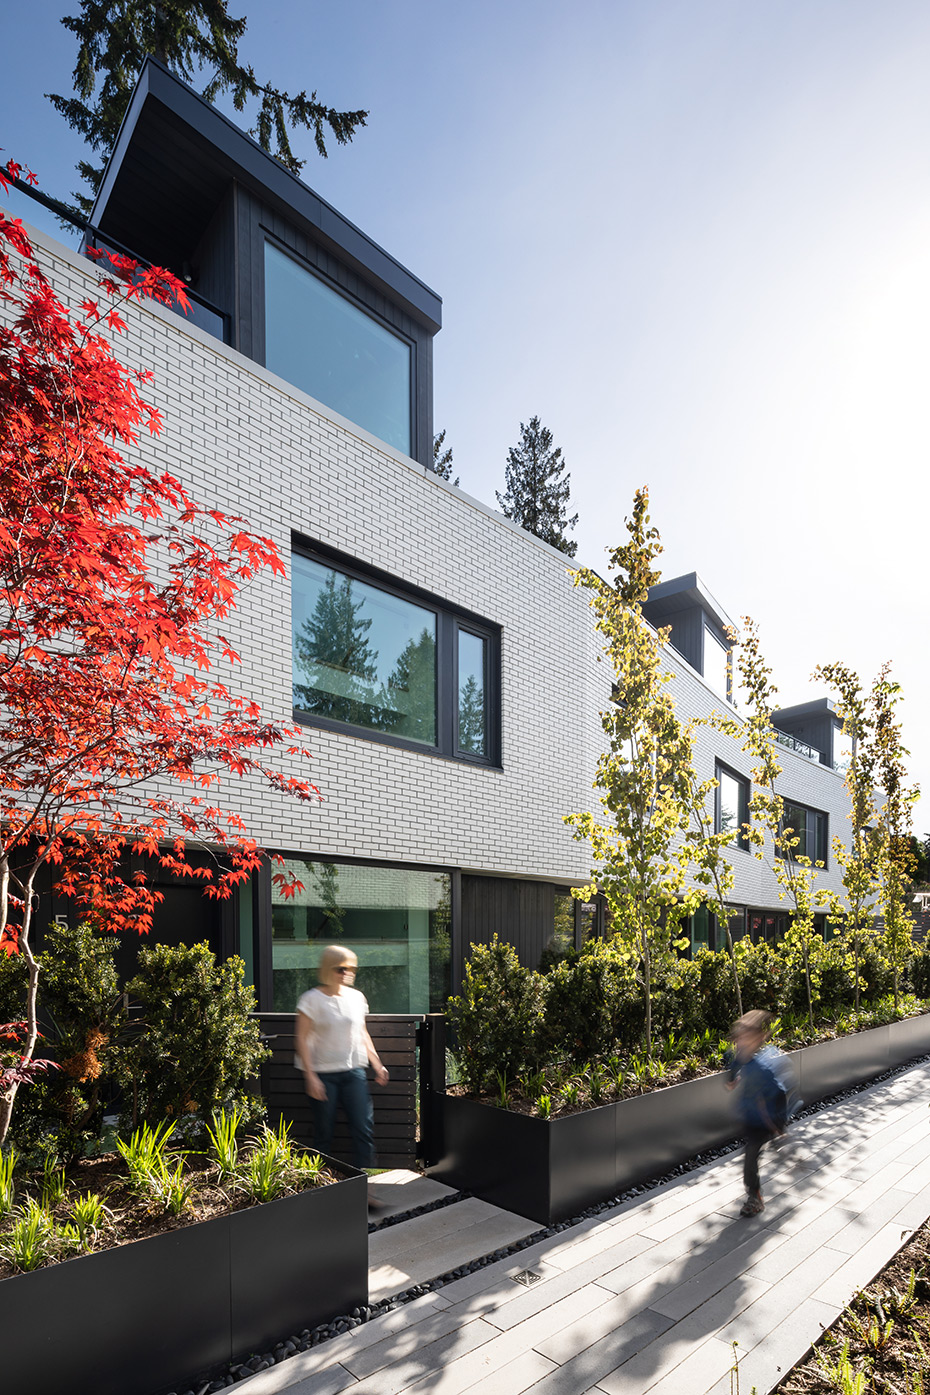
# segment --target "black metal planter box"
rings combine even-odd
[[[549,1226],[640,1182],[659,1176],[685,1159],[739,1137],[740,1127],[720,1073],[552,1120],[528,1117],[465,1098],[443,1095],[435,1097],[442,1114],[443,1156],[429,1171],[436,1179],[471,1192],[496,1205]],[[801,1049],[791,1054],[803,1101],[813,1103],[930,1051],[930,1013]]]
[[[270,1348],[277,1341],[367,1303],[368,1279],[367,1181],[364,1175],[340,1166],[349,1175],[334,1184],[91,1255],[0,1281],[0,1360],[3,1389],[39,1395],[155,1395],[210,1369]]]

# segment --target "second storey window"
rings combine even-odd
[[[333,565],[326,557],[292,553],[293,705],[296,716],[322,725],[355,728],[358,734],[475,763],[494,764],[498,761],[499,634],[493,626],[485,626],[405,588],[369,579],[364,573]]]
[[[269,241],[265,245],[265,367],[405,454],[412,454],[412,345]]]
[[[782,831],[791,830],[791,837],[797,839],[797,845],[790,850],[793,857],[806,856],[814,862],[819,861],[826,865],[828,853],[828,815],[824,812],[812,809],[786,800],[783,807]]]
[[[735,831],[737,836],[734,841],[734,845],[747,850],[749,846],[745,831],[749,816],[749,780],[718,764],[716,771],[717,782],[715,820],[717,832]]]

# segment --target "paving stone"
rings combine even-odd
[[[357,1378],[361,1379],[395,1362],[406,1358],[414,1352],[428,1347],[467,1326],[472,1326],[481,1319],[465,1320],[451,1308],[445,1308],[408,1327],[401,1326],[383,1336],[379,1341],[364,1348],[345,1350],[340,1354],[340,1359]],[[497,1335],[498,1329],[482,1322],[480,1330],[486,1331],[486,1339]],[[396,1311],[403,1316],[406,1307],[402,1307]]]
[[[849,1255],[861,1250],[868,1240],[901,1210],[909,1198],[909,1194],[892,1188],[874,1200],[867,1210],[855,1216],[829,1240],[829,1247]],[[855,1210],[854,1200],[856,1196],[855,1192],[844,1200],[844,1209]]]
[[[396,1395],[425,1376],[453,1367],[454,1363],[479,1346],[499,1335],[496,1329],[480,1319],[469,1323],[424,1346],[414,1343],[405,1355],[376,1369],[352,1387],[354,1395]]]
[[[373,1234],[370,1238],[369,1294],[372,1302],[388,1297],[406,1288],[433,1278],[440,1272],[453,1269],[495,1249],[506,1246],[538,1229],[535,1223],[501,1209],[468,1200]]]
[[[722,1327],[716,1335],[727,1344],[737,1341],[744,1350],[751,1350],[799,1307],[810,1302],[812,1297],[819,1302],[825,1301],[817,1291],[843,1264],[843,1256],[838,1252],[823,1248],[810,1256],[801,1269],[790,1273],[753,1302],[737,1317]]]
[[[356,1378],[340,1365],[336,1364],[293,1381],[288,1379],[291,1362],[285,1361],[266,1371],[261,1372],[234,1387],[236,1391],[247,1391],[247,1395],[272,1395],[285,1390],[291,1395],[336,1395],[340,1392],[357,1387]]]
[[[637,1314],[624,1323],[621,1327],[566,1361],[528,1390],[527,1395],[577,1395],[629,1358],[670,1325],[669,1320],[647,1310]]]
[[[602,1379],[600,1385],[610,1395],[664,1395],[682,1395],[686,1392],[702,1392],[733,1366],[733,1354],[731,1349],[716,1338],[712,1337],[688,1353],[672,1370],[655,1380],[646,1378],[647,1384],[627,1372],[624,1366]]]
[[[910,1195],[908,1200],[892,1219],[903,1226],[911,1226],[916,1229],[925,1222],[930,1215],[930,1184],[920,1191]]]
[[[833,1207],[812,1219],[794,1233],[782,1233],[775,1238],[782,1242],[764,1252],[747,1271],[748,1276],[763,1280],[770,1284],[776,1283],[802,1264],[823,1245],[831,1241],[832,1237],[853,1219],[849,1212],[844,1209]]]
[[[913,1233],[914,1228],[895,1222],[885,1225],[876,1233],[872,1235],[858,1252],[847,1258],[815,1289],[811,1290],[811,1296],[818,1301],[834,1305],[838,1311],[843,1309],[860,1289],[866,1286]],[[839,1252],[835,1252],[840,1258],[844,1258]]]
[[[476,1384],[468,1387],[469,1395],[521,1395],[548,1373],[556,1369],[553,1363],[534,1351],[528,1351],[499,1370],[490,1374]]]
[[[617,1251],[612,1249],[609,1260],[602,1254],[594,1254],[586,1262],[551,1279],[539,1282],[521,1293],[517,1299],[509,1302],[493,1320],[505,1327],[513,1326],[586,1283],[591,1284],[596,1283],[604,1269],[616,1263]],[[656,1247],[639,1236],[633,1236],[622,1242],[621,1250],[631,1260],[645,1253],[651,1253]],[[612,1294],[601,1287],[605,1300]]]
[[[753,1386],[757,1387],[758,1395],[765,1395],[780,1382],[789,1369],[803,1358],[825,1329],[835,1320],[836,1314],[832,1306],[808,1299],[772,1329],[763,1340],[746,1353],[738,1346],[740,1387],[743,1392],[751,1391]],[[706,1395],[732,1395],[731,1384],[727,1376]]]
[[[412,1390],[426,1389],[439,1395],[458,1395],[499,1368],[532,1351],[536,1343],[545,1340],[552,1332],[568,1328],[572,1333],[592,1308],[609,1301],[609,1295],[591,1285],[586,1285],[557,1303],[506,1332],[501,1332],[468,1354],[444,1364],[442,1370],[434,1370],[413,1385]],[[526,1383],[531,1384],[550,1371],[555,1363],[546,1357],[547,1365]]]

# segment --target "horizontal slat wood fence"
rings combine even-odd
[[[367,1026],[378,1054],[390,1073],[390,1081],[383,1087],[371,1084],[377,1164],[382,1167],[414,1167],[417,1153],[417,1028],[421,1017],[371,1014],[367,1019]],[[273,1055],[261,1068],[261,1087],[272,1126],[282,1117],[291,1124],[291,1137],[304,1144],[313,1146],[311,1103],[305,1089],[303,1073],[294,1066],[294,1015],[281,1013],[259,1013],[260,1028]],[[340,1110],[334,1135],[333,1156],[351,1163],[351,1146],[345,1120]]]

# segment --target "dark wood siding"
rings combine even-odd
[[[521,963],[530,968],[535,968],[554,931],[554,886],[547,883],[462,875],[461,899],[462,947],[467,959],[470,944],[488,944],[495,935],[515,946]]]
[[[367,1020],[368,1029],[380,1057],[392,1076],[385,1087],[372,1086],[371,1093],[374,1109],[375,1143],[378,1165],[382,1167],[414,1167],[417,1150],[417,1109],[416,1028],[422,1018],[371,1014]],[[294,1065],[294,1018],[293,1014],[259,1013],[259,1021],[273,1055],[262,1068],[261,1084],[270,1122],[274,1126],[282,1116],[291,1124],[291,1136],[299,1142],[313,1146],[310,1100],[305,1091],[303,1075]],[[351,1146],[344,1119],[340,1114],[335,1130],[333,1153],[340,1160],[351,1162]]]
[[[232,319],[235,309],[235,187],[231,182],[192,258],[195,279],[193,289]]]

